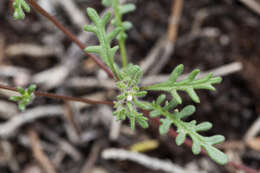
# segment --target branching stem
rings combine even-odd
[[[100,101],[89,99],[80,98],[69,96],[58,95],[56,94],[43,92],[37,91],[36,91],[33,93],[37,96],[47,97],[50,98],[63,100],[70,101],[80,102],[94,105],[100,104],[109,105],[113,105],[113,103],[109,101]],[[18,92],[16,88],[11,87],[3,85],[0,84],[0,89],[3,89],[11,91]]]
[[[82,51],[88,56],[102,69],[107,73],[109,77],[113,79],[113,74],[111,71],[100,59],[93,55],[88,53],[85,51],[84,50],[86,47],[81,41],[77,39],[78,38],[67,29],[58,21],[53,17],[46,11],[42,8],[33,0],[26,0],[31,6],[32,7],[42,15],[48,19],[50,21],[57,27],[72,41],[81,48]]]

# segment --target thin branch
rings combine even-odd
[[[94,105],[98,104],[113,105],[113,103],[109,101],[100,101],[88,99],[80,98],[69,96],[57,95],[57,94],[41,92],[40,91],[36,91],[33,93],[37,96],[47,97],[50,98],[63,100],[68,101],[83,102],[81,103],[94,104]],[[11,87],[0,84],[0,89],[10,90],[11,91],[18,92],[16,88]]]
[[[46,11],[42,8],[33,0],[27,0],[27,1],[30,5],[32,7],[42,15],[48,19],[50,21],[57,27],[71,40],[81,48],[84,53],[88,56],[102,69],[107,73],[110,78],[113,78],[113,74],[111,71],[100,59],[93,55],[88,53],[84,50],[86,47],[81,41],[77,39],[77,37],[68,30],[58,21],[53,17]]]

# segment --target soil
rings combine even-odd
[[[217,90],[213,92],[203,91],[198,92],[201,100],[201,104],[196,104],[197,110],[193,118],[199,122],[206,121],[211,121],[215,125],[206,135],[223,134],[228,142],[237,141],[241,143],[246,147],[240,148],[232,147],[223,149],[228,153],[232,153],[236,159],[255,169],[260,169],[260,152],[244,144],[244,136],[251,126],[260,115],[260,65],[260,31],[260,16],[237,0],[220,0],[216,1],[210,0],[185,0],[175,50],[167,64],[160,73],[169,74],[175,66],[181,63],[185,65],[185,74],[198,67],[202,71],[207,71],[234,62],[240,62],[244,65],[241,71],[225,76],[221,84],[216,85]],[[42,133],[42,125],[54,134],[66,140],[80,152],[83,157],[77,161],[69,156],[64,157],[57,167],[58,172],[75,173],[79,172],[96,145],[100,145],[101,149],[113,147],[126,148],[137,142],[153,138],[159,142],[159,147],[144,154],[161,159],[168,159],[184,168],[189,164],[203,170],[208,166],[208,172],[216,173],[235,172],[232,168],[217,165],[204,156],[194,156],[189,148],[182,146],[178,148],[172,138],[159,136],[158,129],[152,128],[148,130],[144,130],[138,127],[135,133],[130,134],[127,121],[122,124],[126,132],[122,132],[117,140],[112,142],[108,139],[109,127],[105,125],[99,119],[95,120],[91,113],[97,113],[98,105],[91,108],[85,108],[80,111],[90,118],[83,118],[87,124],[81,123],[82,131],[87,134],[95,133],[97,135],[84,144],[72,143],[65,129],[64,121],[56,118],[46,118],[27,124],[13,137],[7,140],[12,147],[14,158],[6,158],[2,144],[0,151],[0,173],[21,172],[30,172],[34,169],[40,171],[37,163],[31,151],[31,147],[22,143],[22,138],[27,135],[28,128],[35,128],[44,144],[57,148],[56,144]],[[16,21],[12,20],[10,4],[6,1],[0,2],[0,38],[4,38],[4,47],[0,56],[1,66],[8,65],[27,69],[33,74],[43,71],[56,65],[63,61],[58,55],[37,60],[33,57],[27,56],[9,57],[5,55],[5,48],[16,43],[27,43],[39,45],[46,45],[46,35],[59,35],[60,41],[58,46],[63,48],[63,52],[67,50],[71,43],[67,38],[60,33],[45,19],[41,17],[33,10],[24,21]],[[137,7],[136,12],[127,15],[126,19],[132,22],[134,27],[128,32],[127,48],[131,62],[139,64],[150,51],[155,44],[167,31],[172,2],[168,0],[133,0]],[[105,172],[144,173],[159,172],[129,161],[111,161],[102,159],[99,153],[93,167],[103,168]],[[94,89],[80,89],[68,87],[64,84],[47,91],[50,92],[63,93],[75,96],[85,95],[90,93],[105,92],[114,97],[114,91],[100,88]],[[206,29],[213,32],[213,36],[206,36],[198,38],[180,45],[178,40],[193,32],[200,13],[206,15],[200,23],[199,31]],[[54,16],[58,19],[71,31],[76,34],[80,32],[73,24],[68,15],[61,7],[56,6]],[[99,2],[92,0],[77,0],[75,4],[83,11],[90,6],[102,11],[103,9]],[[71,76],[93,77],[97,70],[94,66],[94,71],[90,72],[82,65],[72,72]],[[30,107],[48,104],[61,104],[61,101],[39,98]],[[0,76],[1,80],[13,86],[15,77],[6,78]],[[47,156],[53,160],[58,157],[56,152],[47,149]],[[185,104],[194,104],[183,94]],[[19,170],[12,166],[12,159],[16,160]],[[7,100],[6,96],[1,96],[2,100]],[[2,123],[9,120],[1,118]],[[86,56],[81,62],[87,62]],[[0,139],[2,143],[6,139]]]

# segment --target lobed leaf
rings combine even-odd
[[[172,114],[169,108],[170,103],[174,106],[170,106],[170,108],[175,108],[177,105],[177,101],[176,103],[175,99],[173,103],[165,101],[164,107],[160,106],[165,99],[165,95],[162,95],[157,98],[156,103],[155,101],[151,104],[152,110],[150,113],[150,117],[154,117],[165,116],[165,118],[160,120],[161,124],[159,128],[160,134],[166,134],[169,130],[172,124],[176,126],[178,134],[176,138],[176,144],[179,145],[183,144],[187,136],[191,138],[193,143],[192,146],[192,152],[195,154],[199,154],[202,148],[204,148],[213,160],[220,164],[226,164],[228,161],[227,156],[222,152],[213,146],[214,145],[222,142],[226,139],[221,135],[216,135],[208,137],[203,136],[198,133],[199,132],[208,130],[212,128],[212,124],[208,122],[204,122],[197,124],[195,120],[188,122],[181,120],[187,117],[192,115],[195,111],[195,106],[192,105],[186,106],[179,112],[176,108]],[[194,73],[186,80],[193,80],[196,72],[192,72]],[[171,80],[175,80],[175,76],[172,76]]]
[[[177,101],[180,105],[182,103],[182,99],[178,93],[178,91],[185,91],[191,98],[194,102],[198,103],[201,101],[200,100],[195,90],[200,89],[215,90],[214,86],[213,88],[213,84],[215,84],[220,83],[222,79],[219,77],[212,77],[212,73],[211,73],[204,77],[200,79],[196,79],[197,74],[198,76],[199,70],[195,70],[190,73],[186,79],[181,81],[177,81],[178,77],[182,74],[184,67],[182,64],[176,67],[170,75],[169,79],[165,82],[145,87],[143,87],[144,89],[156,91],[164,91],[168,92],[172,95],[173,99]]]
[[[125,4],[127,5],[122,5],[120,8],[120,12],[122,15],[132,12],[136,10],[136,6],[133,4]]]
[[[112,4],[112,0],[102,0],[102,4],[105,6],[111,6]]]
[[[131,12],[135,11],[136,7],[134,4],[128,3],[130,4],[121,5],[119,1],[120,0],[102,0],[102,4],[105,6],[111,6],[114,10],[115,16],[113,20],[112,19],[112,24],[117,28],[123,28],[117,38],[118,40],[123,39],[124,41],[127,37],[126,30],[128,30],[132,27],[132,23],[128,21],[124,21],[122,20],[123,16],[124,15]]]
[[[22,19],[26,18],[25,17],[25,15],[24,11],[25,11],[29,13],[30,11],[30,7],[25,0],[15,0],[13,3],[14,13],[13,15],[15,20]]]
[[[159,131],[162,136],[163,135],[167,134],[169,130],[171,125],[172,125],[172,122],[170,118],[168,117],[167,117],[164,119],[159,120],[161,121],[161,126],[160,124]]]
[[[103,18],[99,17],[99,16],[95,9],[91,8],[87,8],[87,14],[94,24],[95,25],[86,25],[84,26],[84,30],[91,32],[93,32],[97,37],[99,41],[100,45],[88,47],[84,50],[90,53],[95,53],[99,55],[110,68],[116,77],[117,75],[118,77],[118,69],[114,61],[114,56],[117,51],[119,47],[117,46],[113,47],[112,48],[110,44],[113,39],[118,35],[121,30],[120,26],[108,34],[106,32],[106,25],[110,19],[111,17],[111,13],[106,13]]]

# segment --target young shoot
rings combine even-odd
[[[17,87],[17,91],[19,92],[20,96],[12,96],[11,95],[10,100],[18,103],[18,106],[19,110],[24,111],[26,109],[27,105],[28,105],[33,101],[35,97],[34,92],[36,88],[36,85],[30,85],[29,87],[25,89],[20,87]]]

